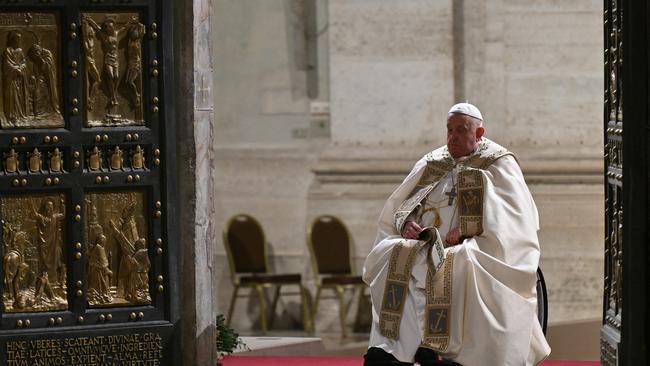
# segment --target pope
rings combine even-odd
[[[364,264],[363,279],[370,286],[372,302],[372,328],[364,365],[369,366],[418,364],[423,365],[504,366],[536,365],[551,353],[537,318],[536,275],[540,253],[537,232],[539,228],[538,213],[515,156],[505,148],[486,138],[483,117],[478,108],[468,103],[458,103],[450,109],[447,118],[447,144],[427,154],[417,162],[410,173],[388,199],[380,215],[376,241]],[[423,232],[432,233],[434,238],[423,239]]]

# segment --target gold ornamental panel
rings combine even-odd
[[[89,12],[82,14],[81,18],[83,54],[83,67],[85,106],[85,123],[86,127],[113,126],[144,125],[143,108],[142,51],[143,39],[147,29],[140,21],[140,13],[101,13]]]
[[[149,271],[151,267],[148,250],[147,235],[148,230],[145,217],[145,193],[141,191],[114,191],[112,192],[90,193],[86,195],[86,228],[85,232],[88,254],[88,303],[92,307],[151,304],[149,288]]]
[[[66,214],[64,194],[17,194],[0,197],[0,210],[2,218],[3,235],[3,303],[5,312],[32,312],[62,310],[67,308],[66,266],[64,252],[65,234],[64,230]]]
[[[63,127],[61,82],[60,45],[60,27],[57,13],[2,12],[0,16],[0,77],[1,81],[0,94],[0,126],[5,129],[18,128],[42,128]]]

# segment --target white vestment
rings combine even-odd
[[[432,277],[440,296],[442,287],[451,287],[448,310],[442,320],[447,322],[443,329],[446,333],[433,349],[442,356],[466,366],[512,366],[535,365],[551,354],[537,318],[536,273],[540,254],[537,233],[539,227],[537,210],[514,156],[495,143],[483,138],[477,150],[467,158],[454,160],[444,147],[430,153],[417,162],[409,175],[389,198],[380,216],[378,234],[374,247],[364,262],[363,279],[370,286],[373,306],[373,321],[369,347],[379,347],[403,362],[412,362],[417,349],[425,339],[424,330],[427,304],[427,250],[420,250],[415,258],[399,325],[399,336],[396,340],[385,336],[380,330],[380,316],[392,248],[405,240],[399,234],[406,221],[413,220],[423,227],[430,227],[437,223],[440,236],[444,239],[450,229],[461,227],[462,235],[469,236],[461,244],[444,249],[450,266],[446,275],[442,268]],[[462,194],[454,198],[454,204],[448,205],[452,186],[459,190],[459,171],[469,170],[482,180],[482,217],[473,228],[465,222],[459,223],[459,204],[463,199]],[[434,187],[423,196],[418,196],[418,190],[424,186]],[[415,201],[415,208],[403,211],[409,200]],[[425,210],[435,206],[436,210]]]

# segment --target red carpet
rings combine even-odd
[[[304,366],[363,366],[363,359],[359,357],[339,357],[293,356],[226,356],[223,362],[225,366]],[[542,363],[541,366],[598,366],[600,361],[564,361],[550,360]]]

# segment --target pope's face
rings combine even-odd
[[[477,120],[463,114],[454,113],[450,113],[447,120],[447,146],[452,157],[457,158],[469,155],[476,149],[480,140],[483,135],[484,131],[483,127],[479,127]]]

